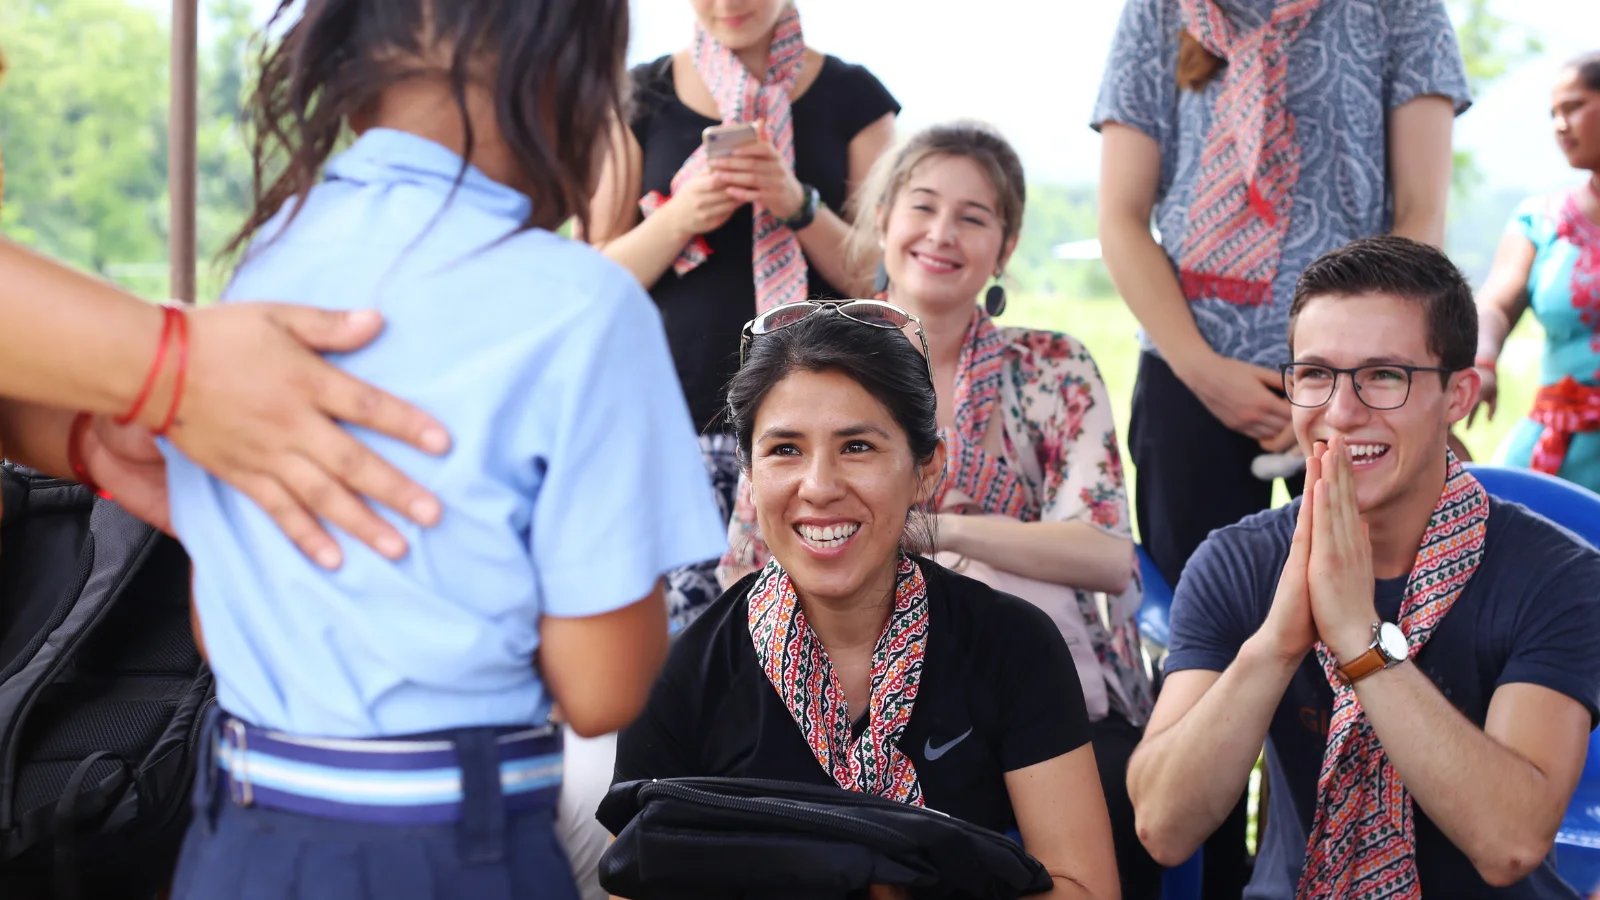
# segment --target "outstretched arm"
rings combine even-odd
[[[374,312],[342,313],[265,303],[232,303],[189,311],[188,375],[170,440],[192,460],[254,499],[306,553],[330,569],[341,562],[339,547],[318,520],[325,520],[393,558],[407,550],[400,533],[365,505],[361,497],[370,497],[423,524],[432,524],[441,513],[438,501],[339,426],[340,421],[376,430],[432,453],[448,450],[448,437],[437,421],[393,397],[355,379],[318,357],[317,351],[351,351],[371,342],[383,326]],[[28,404],[109,414],[126,413],[144,385],[162,333],[162,311],[110,285],[0,239],[0,391],[0,395]],[[161,373],[139,419],[146,427],[159,428],[175,392],[175,354]],[[44,442],[65,446],[60,415],[55,413],[25,453],[59,471]]]

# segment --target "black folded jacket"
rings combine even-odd
[[[1049,890],[1053,882],[1043,866],[1007,837],[937,812],[839,788],[769,780],[726,778],[681,778],[624,782],[613,787],[601,804],[596,817],[618,838],[600,858],[599,883],[614,895],[639,900],[769,900],[831,900],[864,895],[869,885],[904,885],[916,898],[979,898],[1001,900]]]

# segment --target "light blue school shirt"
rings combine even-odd
[[[248,721],[297,734],[364,738],[470,726],[543,723],[551,702],[532,664],[541,616],[582,617],[608,613],[645,597],[665,571],[722,554],[726,540],[656,308],[631,275],[590,248],[541,230],[512,234],[530,212],[530,199],[468,167],[452,151],[414,135],[377,128],[328,164],[325,178],[292,223],[280,212],[237,273],[224,299],[273,299],[333,309],[377,308],[387,317],[384,333],[361,351],[330,358],[342,369],[420,406],[445,424],[454,443],[446,457],[432,457],[370,432],[353,430],[361,440],[441,498],[445,513],[437,527],[422,529],[383,509],[411,545],[407,557],[392,563],[344,533],[338,535],[346,562],[332,574],[308,561],[254,503],[166,446],[173,525],[195,563],[195,597],[222,707]]]

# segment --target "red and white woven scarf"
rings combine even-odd
[[[929,619],[926,583],[917,564],[904,554],[898,563],[894,607],[873,651],[867,728],[858,740],[852,738],[852,724],[845,695],[822,644],[807,621],[788,575],[774,559],[766,565],[748,595],[748,623],[758,660],[820,765],[841,787],[923,807],[923,794],[911,759],[898,748],[898,741],[910,718],[921,681]]]
[[[1212,297],[1243,305],[1259,305],[1269,301],[1293,204],[1292,190],[1301,172],[1295,122],[1287,107],[1288,50],[1322,0],[1291,0],[1277,3],[1270,21],[1252,32],[1241,35],[1214,0],[1180,0],[1182,19],[1187,30],[1210,52],[1226,61],[1189,208],[1187,229],[1178,261],[1184,293],[1191,301]]]
[[[1366,900],[1418,900],[1421,894],[1415,858],[1415,836],[1412,800],[1387,757],[1354,692],[1337,674],[1337,662],[1324,643],[1318,642],[1316,652],[1335,696],[1326,749],[1318,783],[1317,805],[1296,900],[1339,900],[1356,897]],[[1451,452],[1444,489],[1427,528],[1402,600],[1399,626],[1406,635],[1413,657],[1420,651],[1478,568],[1483,556],[1489,507],[1487,492]]]
[[[983,307],[977,307],[959,358],[955,383],[953,427],[943,433],[949,450],[944,477],[929,508],[939,510],[946,495],[955,490],[973,499],[985,513],[1026,521],[1036,521],[1039,515],[1019,474],[983,448],[991,417],[1000,407],[1002,380],[1005,376],[1005,339]]]
[[[778,21],[771,42],[765,80],[758,82],[735,54],[698,25],[692,53],[695,67],[715,100],[724,124],[763,122],[764,133],[791,169],[795,163],[791,94],[805,62],[805,45],[798,12],[792,4]],[[808,291],[807,267],[797,235],[768,210],[758,205],[754,206],[753,261],[757,314],[783,303],[805,299]],[[702,236],[697,236],[683,249],[672,266],[681,277],[707,260],[712,250]],[[675,194],[685,183],[709,169],[703,145],[695,150],[672,178],[671,189]],[[670,198],[654,190],[639,202],[646,217],[660,208]]]

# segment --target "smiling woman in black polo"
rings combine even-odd
[[[1061,635],[1043,611],[901,549],[910,511],[930,495],[944,464],[927,364],[897,328],[913,321],[890,305],[856,300],[842,306],[791,304],[755,320],[747,361],[729,388],[729,411],[772,563],[734,585],[678,638],[644,713],[619,739],[614,780],[704,776],[764,778],[840,786],[931,808],[999,832],[1019,832],[1024,846],[1055,878],[1051,897],[1115,897],[1117,881],[1110,829],[1090,741],[1090,727],[1075,667]]]

